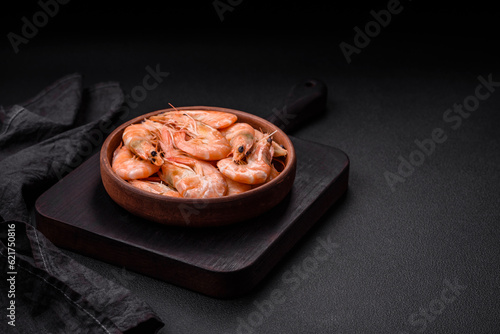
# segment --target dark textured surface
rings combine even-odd
[[[329,89],[328,114],[292,134],[297,137],[340,148],[349,155],[351,162],[350,189],[345,199],[327,212],[318,224],[251,295],[233,300],[217,300],[72,253],[73,257],[101,274],[126,286],[151,305],[167,325],[160,333],[244,333],[253,329],[255,333],[416,333],[496,333],[500,325],[499,269],[500,263],[499,164],[500,88],[493,93],[454,131],[443,119],[443,113],[475,92],[479,75],[486,77],[491,73],[494,81],[500,81],[497,41],[485,35],[491,25],[482,26],[480,17],[470,23],[466,14],[442,23],[443,34],[435,36],[431,28],[421,36],[399,33],[397,29],[413,25],[415,32],[427,23],[425,14],[417,10],[423,6],[413,2],[418,14],[404,13],[347,64],[337,45],[342,41],[352,41],[354,25],[363,24],[371,6],[348,12],[355,19],[344,24],[345,33],[303,34],[276,32],[250,33],[234,30],[229,35],[218,30],[183,34],[177,31],[160,34],[118,36],[118,32],[105,36],[79,39],[41,34],[16,55],[7,46],[0,51],[1,65],[0,99],[5,105],[27,98],[55,79],[75,71],[83,73],[87,82],[119,81],[127,92],[142,82],[147,66],[158,66],[171,74],[133,110],[130,117],[165,107],[169,102],[175,105],[214,105],[238,109],[264,116],[281,104],[291,85],[306,77],[317,77],[325,81]],[[414,141],[429,138],[434,128],[442,128],[448,137],[403,183],[397,183],[393,193],[384,176],[384,171],[397,172],[400,155],[407,159],[417,147]],[[314,266],[315,251],[328,237],[335,247],[328,257]],[[434,23],[449,14],[438,10],[433,13]],[[459,285],[453,293],[446,284]],[[459,33],[449,36],[457,28]],[[443,296],[447,302],[437,301]]]

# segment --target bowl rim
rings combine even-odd
[[[296,159],[295,150],[292,142],[286,133],[277,126],[263,118],[259,116],[235,109],[210,106],[184,106],[180,107],[161,109],[138,116],[121,124],[109,134],[103,143],[100,152],[100,160],[101,166],[105,168],[114,180],[120,182],[129,190],[135,193],[152,199],[168,201],[168,202],[182,204],[190,204],[194,205],[202,203],[219,203],[230,202],[250,196],[258,192],[263,192],[277,184],[281,183],[296,163]],[[123,130],[129,125],[137,123],[154,115],[165,112],[188,110],[208,110],[219,111],[242,115],[257,118],[258,122],[262,122],[274,130],[281,134],[287,143],[288,158],[289,160],[285,167],[276,178],[255,188],[249,190],[242,193],[226,196],[211,198],[184,198],[170,197],[158,194],[151,193],[137,188],[133,186],[113,172],[106,148],[109,150],[109,145],[113,137],[119,132]]]

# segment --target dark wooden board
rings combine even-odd
[[[335,148],[291,137],[297,156],[297,173],[293,188],[284,201],[270,211],[257,218],[230,226],[213,228],[191,228],[166,226],[133,216],[113,202],[103,187],[100,176],[98,155],[92,157],[40,196],[36,202],[37,228],[57,246],[104,261],[211,296],[221,298],[236,297],[249,291],[266,276],[273,267],[348,188],[349,159],[343,152]],[[187,214],[196,214],[196,208],[192,208]]]

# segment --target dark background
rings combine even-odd
[[[348,64],[338,46],[343,41],[353,44],[355,26],[362,28],[372,19],[369,11],[386,9],[387,1],[359,3],[264,1],[242,1],[221,23],[211,2],[104,2],[74,0],[60,7],[59,13],[15,55],[5,35],[10,32],[20,33],[23,15],[29,18],[39,9],[37,2],[10,2],[1,4],[0,83],[0,104],[7,105],[27,99],[58,78],[73,72],[83,73],[85,86],[104,81],[119,81],[126,92],[143,80],[146,66],[158,65],[171,75],[132,112],[130,117],[174,105],[212,105],[241,109],[264,117],[281,104],[292,85],[305,78],[315,77],[325,81],[329,89],[328,114],[293,133],[296,137],[340,148],[351,158],[350,190],[343,200],[330,210],[254,292],[244,297],[227,301],[216,300],[73,253],[67,253],[104,276],[122,284],[149,303],[167,324],[161,333],[236,333],[239,318],[245,319],[256,310],[255,301],[267,300],[274,289],[285,290],[286,302],[276,307],[255,333],[417,333],[498,333],[500,326],[499,287],[500,249],[499,206],[500,92],[495,92],[455,131],[441,119],[444,111],[473,94],[480,75],[500,82],[498,23],[499,11],[481,2],[439,4],[420,1],[400,1],[404,9]],[[443,128],[448,138],[413,174],[391,192],[383,173],[398,170],[398,156],[406,157],[417,148],[413,141],[429,138],[433,128]],[[312,255],[319,237],[328,237],[340,245],[335,254],[292,291],[281,279],[286,272]],[[439,315],[415,325],[408,320],[413,314],[423,312],[439,297],[447,279],[467,287]]]
[[[371,10],[377,11],[387,7],[388,1],[357,2],[323,1],[312,0],[307,2],[273,1],[235,1],[234,10],[226,12],[222,23],[217,15],[212,1],[156,1],[146,0],[138,2],[126,2],[113,0],[100,2],[96,1],[71,1],[64,5],[60,5],[62,14],[45,27],[43,31],[83,32],[109,30],[117,32],[125,30],[132,31],[149,32],[159,29],[165,32],[200,27],[227,30],[231,28],[244,28],[254,31],[261,29],[279,28],[286,30],[293,29],[305,31],[312,29],[323,30],[329,28],[328,34],[337,35],[339,31],[347,32],[352,30],[352,26],[365,23]],[[498,13],[487,1],[451,2],[440,2],[400,0],[404,13],[389,33],[397,31],[404,33],[457,36],[471,35],[482,30],[492,36],[496,33],[494,19]],[[2,25],[6,32],[12,31],[23,16],[29,17],[39,9],[38,1],[16,1],[2,4]],[[219,2],[229,4],[228,0]]]

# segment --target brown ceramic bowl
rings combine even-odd
[[[273,139],[284,146],[288,152],[284,167],[279,176],[267,183],[246,192],[239,194],[217,198],[201,199],[173,198],[151,193],[135,188],[119,177],[112,171],[111,164],[113,153],[120,143],[124,129],[131,124],[140,122],[145,118],[174,109],[165,109],[146,114],[126,122],[113,131],[104,142],[100,154],[100,169],[103,184],[108,194],[115,202],[134,215],[156,222],[169,225],[201,227],[228,225],[255,217],[269,210],[282,201],[291,189],[295,178],[296,168],[296,155],[291,141],[281,129],[269,122],[257,116],[236,110],[224,108],[202,106],[179,107],[178,110],[214,110],[232,113],[238,116],[238,121],[248,123],[254,127],[268,133],[274,132]]]

